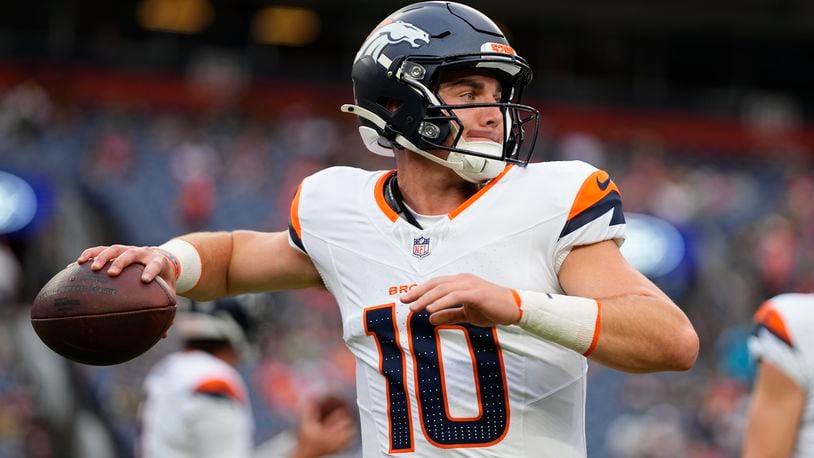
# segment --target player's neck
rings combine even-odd
[[[397,184],[406,204],[416,212],[425,215],[437,215],[449,213],[478,191],[479,185],[467,182],[450,169],[434,163],[416,155],[412,155],[421,160],[399,160],[398,166]]]

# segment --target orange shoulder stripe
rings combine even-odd
[[[783,319],[770,301],[765,301],[756,312],[754,316],[754,322],[765,327],[779,338],[783,340],[790,345],[792,345],[792,339]]]
[[[378,180],[374,188],[375,198],[379,207],[385,215],[389,218],[391,222],[395,222],[399,217],[397,213],[388,205],[384,197],[384,186],[388,178],[397,172],[395,170],[391,170],[381,176]]]
[[[570,220],[603,199],[607,195],[614,191],[619,194],[620,193],[616,185],[605,171],[598,170],[586,178],[578,192],[570,210],[567,220]]]
[[[303,182],[301,182],[296,192],[291,205],[290,214],[291,224],[299,239],[302,240],[301,226],[299,216],[299,210],[298,210],[301,191],[302,190]]]
[[[243,391],[233,383],[223,378],[211,378],[203,381],[197,385],[194,391],[199,393],[220,395],[227,396],[238,401],[243,402],[245,398]]]

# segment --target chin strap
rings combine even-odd
[[[478,184],[493,178],[500,174],[506,166],[502,160],[492,159],[450,151],[447,159],[443,159],[418,147],[398,133],[394,141],[412,151],[436,163],[452,170],[466,181]],[[497,157],[502,156],[502,145],[498,143],[489,141],[478,141],[470,142],[460,139],[456,147],[471,150],[479,153]],[[381,130],[385,130],[386,122],[374,113],[357,105],[342,104],[341,111],[359,116],[372,123]],[[378,140],[364,136],[366,147],[373,152],[381,155],[382,146],[378,144]]]
[[[398,187],[397,180],[397,174],[393,173],[386,181],[384,187],[384,197],[386,202],[396,213],[401,215],[411,224],[419,229],[423,229],[423,228],[412,213],[403,202],[404,200]]]

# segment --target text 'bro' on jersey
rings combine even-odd
[[[422,230],[399,217],[386,203],[383,189],[392,171],[371,172],[348,167],[332,167],[304,179],[291,205],[290,244],[308,254],[341,308],[345,342],[357,358],[357,387],[363,437],[379,439],[365,441],[365,457],[399,453],[418,457],[437,456],[441,448],[450,456],[542,456],[585,456],[584,417],[586,360],[582,355],[529,334],[517,326],[479,327],[469,325],[433,326],[426,312],[412,313],[398,298],[412,286],[438,276],[469,272],[506,287],[562,294],[556,274],[572,247],[612,239],[622,244],[625,226],[619,190],[606,173],[582,162],[544,162],[525,167],[509,166],[472,197],[435,224]]]

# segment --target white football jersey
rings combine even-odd
[[[222,360],[202,351],[185,351],[171,354],[160,361],[148,374],[144,385],[146,397],[139,410],[140,428],[137,455],[142,458],[242,458],[251,456],[253,437],[253,421],[245,386],[238,372]]]
[[[771,363],[791,379],[807,393],[794,453],[796,457],[814,457],[814,394],[812,388],[814,381],[814,294],[782,294],[767,301],[756,312],[754,318],[756,325],[755,334],[748,342],[750,351],[755,358]]]
[[[577,161],[533,164],[525,168],[510,166],[463,204],[430,227],[421,230],[399,217],[385,202],[383,191],[391,171],[370,172],[348,167],[329,168],[304,179],[291,206],[290,242],[309,255],[341,309],[344,340],[357,359],[357,392],[365,457],[401,454],[418,457],[448,456],[509,457],[534,456],[566,457],[586,455],[584,420],[587,359],[578,353],[529,334],[517,326],[479,327],[466,324],[435,326],[429,323],[427,312],[413,313],[398,298],[414,285],[444,274],[471,273],[506,287],[562,294],[557,274],[571,247],[612,239],[622,242],[625,228],[619,192],[606,173]]]

